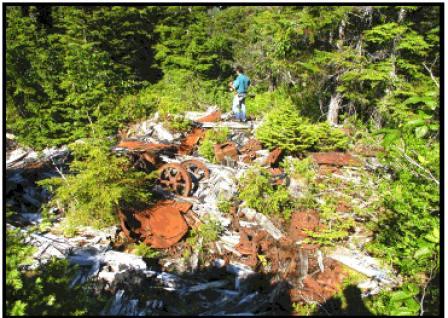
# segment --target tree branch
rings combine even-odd
[[[438,88],[440,88],[439,83],[433,74],[431,70],[431,68],[430,68],[424,63],[422,63],[422,64],[428,72],[431,78],[437,87]]]
[[[436,179],[429,170],[423,167],[419,164],[413,159],[407,155],[403,149],[399,148],[398,149],[403,155],[403,156],[408,162],[424,171],[427,175],[428,176],[426,176],[419,174],[420,175],[426,178],[426,179],[434,181],[438,186],[440,184],[439,181],[439,180]]]
[[[423,305],[425,296],[426,296],[426,290],[429,284],[432,280],[433,276],[433,271],[435,268],[435,266],[431,268],[430,275],[423,289],[422,296],[420,300],[420,316],[423,316],[424,312],[425,312],[424,309]]]

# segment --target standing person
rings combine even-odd
[[[245,75],[242,67],[238,65],[235,69],[237,76],[235,80],[232,85],[236,92],[233,101],[232,109],[236,117],[236,119],[245,122],[246,120],[246,111],[245,100],[247,93],[248,88],[250,85],[250,79]]]

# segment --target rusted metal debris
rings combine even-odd
[[[304,231],[315,231],[319,226],[320,219],[318,212],[311,210],[306,211],[297,211],[292,213],[290,225],[288,231],[288,237],[295,241],[300,240],[308,236],[308,234]]]
[[[194,121],[196,121],[201,123],[210,122],[215,122],[220,121],[221,117],[221,112],[219,111],[215,111],[205,116],[199,118]]]
[[[246,153],[260,150],[262,149],[262,145],[261,144],[258,140],[254,139],[249,139],[246,144],[242,147],[241,146],[240,152],[242,153]]]
[[[283,185],[287,183],[287,176],[285,173],[283,168],[269,168],[268,170],[270,173],[272,177],[273,182],[277,185]]]
[[[235,247],[237,251],[246,256],[246,258],[241,261],[248,266],[254,267],[260,264],[259,254],[263,256],[269,264],[265,270],[269,272],[281,272],[285,277],[296,272],[297,268],[297,263],[296,261],[298,257],[297,253],[298,249],[292,244],[284,244],[290,241],[284,240],[277,241],[264,230],[257,231],[252,228],[240,228],[240,242]]]
[[[192,129],[192,130],[181,142],[181,144],[178,151],[178,154],[183,155],[187,155],[191,154],[194,148],[205,135],[205,131],[201,128],[196,127]]]
[[[252,161],[256,158],[256,151],[263,149],[261,144],[258,140],[254,139],[250,139],[244,146],[240,148],[240,153],[244,154],[243,159],[242,157],[243,162],[248,163]]]
[[[171,144],[164,144],[146,143],[141,141],[135,140],[122,140],[117,146],[117,147],[124,148],[131,150],[153,151],[169,150],[173,150],[176,151],[177,149],[177,145]]]
[[[311,301],[324,302],[334,296],[340,289],[343,280],[346,276],[340,264],[327,257],[324,261],[324,271],[318,273],[314,276],[308,274],[303,280],[303,289],[291,289],[289,293],[292,301],[295,302],[305,303]]]
[[[361,162],[350,154],[346,153],[336,152],[321,152],[312,154],[312,157],[315,162],[320,165],[343,166],[360,166]]]
[[[225,142],[227,143],[219,144],[215,144],[214,146],[214,150],[217,161],[222,162],[225,158],[226,157],[230,157],[231,159],[236,161],[238,158],[238,152],[236,144],[233,142]]]
[[[187,224],[181,213],[185,213],[191,209],[192,204],[187,202],[179,202],[168,200],[156,202],[156,205],[146,210],[134,212],[124,211],[119,211],[120,225],[126,237],[132,240],[141,241],[150,246],[156,248],[167,248],[178,242],[185,234],[188,230]]]
[[[169,163],[162,165],[159,169],[159,183],[165,188],[170,190],[177,194],[184,196],[188,196],[192,188],[192,181],[190,175],[187,170],[183,165],[176,163]]]
[[[353,208],[346,202],[342,200],[338,201],[336,211],[337,212],[348,212],[352,210]]]
[[[193,159],[190,160],[182,161],[181,165],[185,167],[190,174],[194,176],[196,182],[202,180],[209,178],[210,174],[210,171],[204,163],[199,160]]]
[[[275,148],[275,149],[271,151],[264,164],[267,165],[273,166],[274,165],[278,162],[282,153],[282,150],[279,148]]]
[[[339,168],[335,166],[325,165],[319,165],[318,171],[319,175],[326,175],[335,174],[339,174],[341,173]]]

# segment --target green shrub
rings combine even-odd
[[[209,216],[204,218],[203,222],[196,228],[191,229],[189,232],[187,240],[186,240],[192,249],[198,251],[200,257],[203,252],[205,247],[210,243],[214,242],[218,239],[220,234],[224,230],[221,224],[216,220]],[[185,249],[183,253],[183,257],[187,259],[191,255],[189,250]],[[202,243],[201,239],[202,237]]]
[[[270,149],[278,147],[291,154],[300,154],[306,151],[318,151],[343,150],[347,148],[348,142],[348,138],[339,130],[331,127],[326,123],[310,123],[308,119],[300,116],[297,110],[292,107],[292,104],[284,104],[271,110],[266,116],[264,122],[256,131],[256,138]]]
[[[239,189],[239,199],[245,201],[247,206],[254,209],[263,214],[268,215],[280,215],[287,219],[289,219],[291,213],[292,205],[288,190],[284,185],[274,186],[271,181],[271,175],[265,169],[258,167],[251,167],[239,181],[238,187]]]
[[[204,81],[192,72],[184,69],[174,69],[166,71],[163,78],[157,83],[149,86],[141,90],[138,94],[137,103],[142,109],[157,110],[162,116],[170,114],[180,114],[186,111],[204,110],[211,105],[216,105],[223,110],[230,109],[232,101],[225,85],[216,81]]]
[[[375,315],[400,316],[418,316],[420,309],[420,305],[416,298],[419,293],[419,287],[413,284],[405,284],[398,289],[391,292],[389,291],[384,291],[366,302],[372,310]]]
[[[262,116],[272,109],[278,108],[282,105],[288,105],[293,107],[293,104],[287,93],[283,89],[279,89],[272,92],[266,91],[255,95],[253,99],[249,99],[246,103],[246,108],[247,114],[253,116],[258,117]]]
[[[215,162],[215,155],[213,146],[216,144],[220,144],[227,141],[227,137],[229,133],[229,129],[227,127],[221,128],[211,130],[207,130],[205,136],[198,149],[199,154],[207,159],[212,162]]]
[[[108,146],[102,141],[93,139],[80,143],[74,143],[69,146],[74,156],[74,161],[70,163],[70,170],[72,174],[68,175],[63,178],[54,178],[42,180],[39,184],[47,187],[55,193],[50,202],[50,206],[60,205],[64,209],[66,218],[65,223],[68,231],[82,225],[100,228],[116,224],[117,220],[116,211],[118,207],[134,206],[139,203],[143,204],[149,202],[150,194],[148,186],[150,178],[146,173],[131,170],[127,158],[117,157],[111,153]]]
[[[134,254],[144,257],[149,259],[158,257],[160,254],[160,252],[154,249],[142,242],[135,244]]]
[[[180,115],[173,115],[175,116],[170,116],[170,118],[166,118],[165,123],[166,127],[170,130],[174,132],[187,132],[191,127],[191,121]]]

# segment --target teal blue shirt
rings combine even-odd
[[[250,84],[250,80],[247,76],[243,74],[239,74],[233,83],[234,87],[237,91],[239,93],[247,93],[247,90]]]

